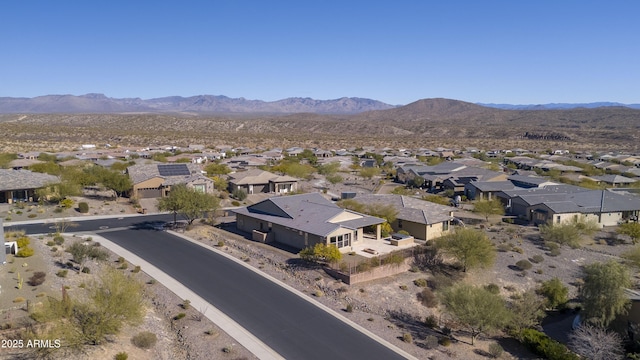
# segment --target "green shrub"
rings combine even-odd
[[[562,253],[561,252],[559,248],[555,248],[551,250],[548,253],[549,256],[554,256],[552,257],[558,256]]]
[[[440,342],[440,345],[447,347],[451,345],[451,341],[450,338],[446,337],[440,339],[439,344]]]
[[[237,189],[233,191],[232,196],[238,200],[240,201],[244,201],[247,197],[247,193],[243,190],[241,189]]]
[[[29,213],[28,218],[33,218],[37,217],[37,214],[32,214],[34,213],[30,214]]]
[[[55,274],[59,277],[63,277],[63,278],[67,276],[68,272],[68,270],[64,269],[65,270],[60,270]]]
[[[525,345],[530,348],[533,352],[550,360],[579,360],[580,357],[568,350],[566,346],[550,338],[543,333],[533,329],[523,329],[520,334],[520,341]]]
[[[135,266],[135,268],[131,271],[134,273],[139,273],[141,271],[141,267],[139,266]]]
[[[403,284],[398,287],[402,290],[406,290],[404,291],[408,290],[408,289],[407,285]]]
[[[121,264],[118,268],[119,269],[124,270],[128,268],[128,263],[125,262]]]
[[[494,358],[498,358],[502,356],[504,352],[504,349],[499,344],[495,343],[491,343],[488,348],[488,353]]]
[[[348,303],[345,310],[347,311],[345,312],[352,313],[353,311],[353,305],[349,303],[349,305]]]
[[[484,287],[485,289],[493,294],[499,294],[500,292],[500,287],[496,284],[492,283],[490,284],[489,284]]]
[[[30,244],[30,240],[29,237],[23,236],[16,239],[16,243],[18,247],[18,248],[22,248],[26,247]]]
[[[83,267],[81,271],[81,272],[86,274],[90,274],[91,270],[90,272],[90,268],[86,267]]]
[[[521,270],[527,270],[532,268],[532,264],[527,260],[519,260],[515,265]]]
[[[217,244],[217,247],[224,247],[225,244],[223,240],[219,240]]]
[[[53,246],[57,244],[53,241],[49,241],[45,244],[48,246]]]
[[[67,209],[72,207],[74,202],[74,200],[69,198],[64,198],[66,199],[62,199],[59,203],[59,205],[63,208]]]
[[[121,256],[120,256],[117,261],[117,262],[121,264],[125,262],[125,258]]]
[[[179,320],[185,317],[187,315],[184,313],[179,313],[172,319],[177,320]]]
[[[29,257],[34,255],[35,251],[33,248],[29,247],[24,247],[17,252],[16,256],[19,257]]]
[[[182,308],[186,310],[190,308],[190,304],[191,304],[190,300],[186,299],[185,299],[181,305]]]
[[[420,278],[413,281],[414,285],[418,286],[419,287],[426,287],[427,285],[427,280],[423,278]]]
[[[536,263],[540,263],[544,261],[544,257],[543,256],[538,254],[539,255],[534,255],[530,260],[531,262]]]
[[[240,202],[235,200],[234,200],[230,203],[234,206],[240,206]]]
[[[88,203],[84,202],[80,202],[79,204],[78,202],[78,211],[81,213],[88,213],[89,211],[89,207]]]
[[[425,326],[429,328],[434,329],[438,327],[438,318],[434,315],[430,315],[425,318],[425,323],[424,321]]]
[[[132,337],[131,341],[136,347],[144,349],[148,349],[152,347],[156,344],[157,340],[157,336],[153,333],[148,331],[144,331],[139,333]]]
[[[61,245],[63,244],[65,240],[63,236],[58,235],[54,237],[53,241],[54,241],[56,245]]]
[[[118,353],[114,356],[114,360],[127,360],[128,358],[128,354],[125,352],[121,352],[119,353]]]

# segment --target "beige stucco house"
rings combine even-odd
[[[181,163],[183,164],[149,164],[135,165],[127,168],[127,172],[133,184],[131,196],[139,199],[146,198],[154,198],[165,197],[169,192],[172,185],[181,184],[186,184],[187,187],[206,193],[212,193],[214,190],[214,184],[212,180],[203,175],[199,165],[195,164]]]
[[[254,240],[265,242],[277,242],[299,250],[319,243],[336,245],[341,251],[350,251],[352,245],[364,241],[365,233],[376,240],[380,240],[380,226],[385,220],[341,208],[325,198],[319,193],[272,197],[250,206],[234,210],[236,217],[237,228],[242,231],[251,233]]]

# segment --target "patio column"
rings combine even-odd
[[[376,240],[380,240],[381,238],[381,226],[382,225],[378,224],[376,226]]]

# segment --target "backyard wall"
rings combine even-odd
[[[346,284],[351,285],[387,277],[408,271],[410,268],[409,264],[413,262],[413,258],[411,257],[405,259],[403,263],[398,265],[394,264],[382,265],[365,272],[348,274],[342,272],[338,270],[327,267],[324,268],[325,272],[331,276],[341,281]]]

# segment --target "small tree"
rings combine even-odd
[[[447,312],[454,316],[461,324],[468,328],[471,334],[472,346],[476,337],[485,332],[502,328],[508,323],[510,315],[506,308],[504,300],[498,295],[492,293],[481,287],[476,287],[465,284],[458,284],[444,291],[441,301]]]
[[[545,300],[534,291],[530,290],[525,292],[518,298],[512,301],[509,307],[511,313],[510,320],[508,327],[513,330],[513,333],[518,333],[523,329],[536,327],[546,315],[544,311]]]
[[[490,215],[504,215],[505,211],[503,206],[499,199],[494,198],[491,200],[479,200],[474,203],[474,212],[478,213],[484,216],[486,221],[488,221]]]
[[[593,360],[613,360],[626,358],[622,340],[619,334],[602,328],[592,326],[584,323],[569,335],[569,345],[572,350],[586,359]]]
[[[215,211],[219,205],[219,200],[210,194],[200,192],[194,189],[189,188],[183,184],[173,185],[169,196],[160,199],[157,204],[160,211],[171,211],[174,215],[174,224],[176,221],[177,213],[181,213],[187,220],[190,225],[194,220],[201,216],[205,213]]]
[[[436,240],[436,247],[443,252],[456,258],[462,265],[465,272],[468,268],[472,268],[476,267],[485,268],[493,265],[496,257],[496,250],[493,244],[483,232],[470,228],[458,228],[455,232],[446,235]]]
[[[606,327],[620,314],[626,314],[630,305],[630,300],[626,294],[625,289],[630,287],[632,283],[629,271],[625,266],[612,260],[604,263],[595,263],[584,266],[584,283],[580,290],[580,295],[583,302],[583,319],[597,326]]]

